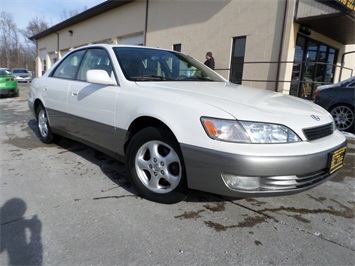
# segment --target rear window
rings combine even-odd
[[[338,87],[351,87],[355,86],[355,77],[351,77],[353,78],[350,78],[339,83],[337,84],[339,84]]]
[[[28,73],[28,71],[24,69],[15,69],[11,72],[16,73]]]

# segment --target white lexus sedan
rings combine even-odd
[[[346,138],[335,128],[332,116],[314,103],[291,96],[230,83],[215,72],[189,56],[173,51],[136,46],[102,45],[90,45],[71,51],[40,78],[36,78],[30,86],[29,107],[36,119],[40,138],[45,143],[51,143],[63,136],[82,142],[126,163],[129,179],[139,195],[149,200],[162,203],[175,203],[183,200],[191,189],[195,189],[235,198],[286,195],[301,192],[316,186],[334,176],[343,165],[346,148]]]

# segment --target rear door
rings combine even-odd
[[[44,81],[42,88],[42,93],[45,107],[46,107],[52,129],[57,130],[63,131],[67,131],[67,102],[68,92],[69,88],[76,76],[79,66],[84,54],[85,54],[85,50],[80,50],[75,52],[74,52],[64,59],[53,72]]]

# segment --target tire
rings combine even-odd
[[[48,119],[47,113],[43,105],[41,104],[40,104],[37,109],[36,112],[37,128],[39,133],[40,140],[44,143],[48,144],[53,143],[56,139],[56,135],[52,134],[52,129],[51,131],[50,125]]]
[[[168,130],[149,127],[140,131],[134,135],[127,148],[127,163],[126,163],[129,180],[140,196],[148,200],[160,203],[171,204],[179,202],[186,198],[188,193],[185,168],[180,148],[174,136]]]
[[[347,105],[339,105],[332,107],[329,112],[330,112],[334,119],[337,128],[341,131],[355,132],[354,131],[354,119],[355,121],[354,112],[354,108]]]

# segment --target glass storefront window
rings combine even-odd
[[[313,99],[313,95],[317,87],[321,85],[333,82],[334,73],[337,54],[337,50],[324,44],[300,34],[299,33],[296,44],[293,68],[291,85],[290,94],[299,97],[312,100]]]

